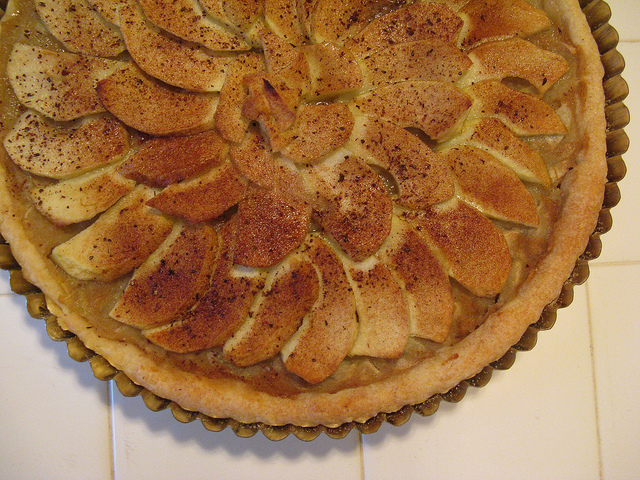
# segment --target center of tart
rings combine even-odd
[[[243,368],[279,356],[287,370],[312,384],[325,380],[349,355],[397,360],[413,337],[428,345],[454,343],[478,325],[463,318],[468,309],[487,310],[526,275],[518,271],[518,239],[541,226],[542,199],[554,181],[542,157],[525,138],[566,134],[564,122],[542,96],[567,72],[565,59],[523,38],[550,27],[545,14],[522,1],[500,2],[502,10],[488,26],[482,1],[390,3],[376,16],[355,2],[323,2],[309,19],[278,1],[237,18],[220,11],[216,22],[189,2],[119,1],[113,8],[58,10],[43,1],[39,12],[46,24],[55,16],[114,34],[111,54],[89,40],[59,38],[69,51],[59,52],[28,44],[16,44],[7,67],[12,87],[27,109],[3,142],[15,165],[32,175],[28,193],[38,211],[56,226],[83,225],[82,231],[52,249],[51,258],[72,277],[85,282],[113,282],[126,277],[126,287],[109,312],[112,318],[140,330],[145,338],[171,352],[186,353],[218,348],[226,361]],[[519,79],[524,88],[509,87],[511,79]]]

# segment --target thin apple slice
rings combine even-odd
[[[167,218],[154,212],[145,204],[154,194],[153,190],[143,186],[138,186],[99,217],[93,224],[70,239],[54,248],[51,255],[53,260],[70,275],[81,280],[111,281],[124,275],[141,264],[163,241],[172,229],[173,223]]]
[[[392,200],[382,180],[363,160],[343,149],[339,149],[324,159],[321,163],[300,169],[311,191],[316,191],[315,196],[312,200],[314,220],[329,234],[352,259],[359,261],[371,256],[380,246],[390,231],[392,212]]]
[[[483,150],[468,146],[458,146],[441,153],[450,165],[456,177],[458,188],[458,195],[468,203],[473,205],[486,215],[493,218],[521,224],[527,226],[535,227],[539,225],[539,219],[535,200],[529,191],[512,170]]]
[[[359,59],[392,45],[415,41],[437,38],[449,43],[455,43],[463,24],[462,19],[445,2],[436,2],[418,1],[378,17],[373,20],[361,31],[347,40],[345,46]]]
[[[258,294],[245,322],[227,341],[222,349],[224,358],[241,367],[246,367],[275,356],[299,327],[303,318],[309,311],[318,298],[319,286],[318,274],[310,261],[298,254],[289,257],[268,275],[264,289]]]
[[[120,28],[130,55],[139,67],[148,74],[168,84],[193,91],[206,92],[220,91],[225,78],[228,63],[233,60],[233,56],[211,53],[199,45],[175,38],[147,21],[138,5],[133,2],[120,8]]]
[[[488,219],[477,210],[459,201],[453,201],[432,208],[423,212],[405,212],[403,216],[420,228],[419,233],[438,250],[439,258],[446,266],[449,274],[475,295],[486,297],[496,296],[502,290],[510,273],[512,261],[507,242],[501,231]]]
[[[35,2],[35,9],[51,34],[63,44],[70,51],[100,57],[115,57],[126,49],[120,33],[83,0],[42,0]]]
[[[276,166],[275,187],[268,190],[256,187],[249,187],[247,195],[238,205],[237,222],[238,222],[234,263],[251,267],[265,267],[275,265],[301,244],[308,232],[311,215],[311,208],[302,179],[293,165],[278,160]]]
[[[193,135],[174,137],[157,137],[144,142],[140,148],[120,165],[119,172],[126,177],[155,188],[163,188],[175,183],[178,183],[197,175],[221,163],[228,150],[227,145],[216,131],[212,130]]]
[[[125,128],[113,118],[108,116],[89,117],[64,124],[59,124],[52,122],[33,110],[27,110],[19,119],[4,139],[4,147],[14,163],[24,170],[39,176],[57,179],[63,179],[78,175],[119,160],[129,149],[129,136]]]
[[[295,1],[287,0],[264,0],[264,16],[266,24],[271,32],[277,36],[285,40],[290,44],[295,45],[300,45],[304,43],[304,34],[303,29],[298,19],[298,14]]]
[[[449,280],[438,259],[428,244],[422,239],[413,226],[398,217],[394,216],[392,231],[380,251],[379,257],[391,271],[404,290],[410,316],[410,331],[412,336],[428,339],[439,343],[446,340],[453,321],[454,306],[452,290]]]
[[[422,209],[452,197],[454,193],[454,178],[448,163],[435,153],[417,137],[392,123],[372,117],[360,117],[356,121],[348,148],[368,162],[379,166],[387,170],[393,178],[397,187],[396,201],[400,204],[412,208]]]
[[[466,17],[465,27],[460,36],[462,46],[469,47],[490,39],[500,39],[515,36],[526,37],[542,31],[550,27],[551,22],[545,13],[524,0],[469,0],[459,12]]]
[[[154,135],[165,135],[193,133],[209,129],[213,126],[218,99],[217,95],[206,93],[195,93],[173,88],[159,82],[143,73],[133,63],[116,71],[99,82],[97,88],[100,100],[106,109],[127,125],[142,132]]]
[[[148,201],[148,205],[164,213],[181,218],[191,223],[197,223],[217,218],[247,195],[246,181],[238,173],[231,162],[227,161],[203,174],[176,184],[171,184],[154,197]]]
[[[329,104],[304,105],[300,107],[295,123],[287,134],[292,140],[281,150],[282,154],[296,163],[309,164],[315,163],[321,160],[323,156],[345,144],[351,133],[354,123],[353,117],[347,105],[343,103],[332,103]]]
[[[486,42],[470,50],[468,54],[473,63],[459,86],[463,87],[484,80],[501,80],[512,77],[528,81],[542,95],[550,88],[565,74],[569,67],[567,62],[561,55],[541,48],[528,41],[515,37],[509,39]]]
[[[300,51],[304,54],[309,66],[310,90],[307,96],[318,100],[329,95],[336,95],[354,90],[363,86],[363,79],[361,69],[352,54],[344,48],[332,43],[319,43],[319,44],[300,46]]]
[[[266,141],[260,132],[256,129],[249,129],[244,139],[240,144],[231,146],[230,151],[231,158],[241,174],[250,181],[261,187],[268,189],[275,188],[277,172],[275,161],[273,156],[267,145]]]
[[[387,266],[376,257],[373,256],[362,262],[356,263],[344,258],[345,270],[349,278],[349,283],[352,289],[356,304],[358,319],[358,335],[349,354],[369,356],[380,358],[398,358],[404,350],[410,335],[410,311],[401,287]]]
[[[232,261],[235,244],[235,233],[236,223],[233,219],[222,226],[219,232],[219,254],[216,261],[210,287],[192,309],[186,311],[172,322],[159,327],[144,330],[143,335],[153,342],[168,350],[181,353],[193,352],[210,348],[224,344],[246,319],[257,294],[265,286],[265,272],[246,268],[233,267]]]
[[[437,38],[396,44],[375,52],[362,58],[359,63],[363,71],[365,85],[377,87],[408,80],[425,80],[455,83],[462,78],[463,74],[471,65],[471,60],[453,44]]]
[[[479,117],[487,117],[496,118],[505,124],[518,136],[547,135],[562,135],[566,133],[566,127],[554,109],[541,98],[531,94],[516,91],[495,80],[489,80],[474,84],[465,90],[474,100],[473,111],[472,115]]]
[[[115,25],[119,25],[119,19],[118,10],[120,6],[123,6],[130,2],[130,0],[87,0],[93,9],[97,12],[104,18],[111,23]]]
[[[224,11],[228,20],[238,31],[245,32],[249,31],[251,28],[261,16],[263,11],[263,0],[244,0],[240,1],[234,0],[222,0],[222,3]]]
[[[28,108],[32,108],[55,120],[62,121],[72,120],[90,114],[105,111],[95,88],[99,81],[124,65],[122,62],[63,52],[58,52],[35,46],[17,43],[10,54],[7,66],[7,77],[19,101]]]
[[[176,224],[173,230],[159,247],[137,268],[123,293],[109,314],[112,318],[129,325],[143,329],[168,323],[179,314],[193,305],[209,287],[213,266],[217,256],[218,238],[214,228],[205,224],[194,226]]]
[[[137,0],[148,19],[162,29],[188,41],[202,45],[214,51],[230,51],[247,50],[251,48],[244,40],[209,17],[196,0],[176,0],[168,2],[164,0]]]
[[[135,186],[135,182],[129,180],[118,174],[115,167],[110,167],[45,186],[32,188],[29,192],[34,204],[38,210],[57,226],[64,226],[88,220],[108,209]]]
[[[343,266],[336,253],[317,234],[313,234],[305,241],[304,256],[311,261],[317,271],[319,279],[319,290],[317,300],[309,312],[304,318],[301,326],[283,347],[281,351],[281,356],[286,369],[312,384],[319,383],[335,372],[352,348],[358,331],[358,323],[353,295]]]
[[[499,120],[494,118],[481,118],[466,123],[464,129],[449,146],[454,146],[460,144],[468,145],[483,149],[515,171],[518,176],[524,181],[540,184],[546,188],[550,188],[551,182],[548,170],[543,158],[523,141],[517,137],[514,133]]]

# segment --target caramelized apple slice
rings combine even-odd
[[[249,31],[261,15],[263,0],[244,0],[240,1],[234,0],[222,0],[223,8],[227,18],[231,23],[235,27],[240,31],[245,32]]]
[[[352,54],[344,48],[331,43],[321,43],[323,44],[307,45],[299,48],[304,54],[309,65],[309,76],[311,80],[309,98],[320,98],[330,95],[335,95],[359,88],[364,84],[361,70]]]
[[[301,170],[307,183],[316,194],[312,200],[314,220],[328,232],[351,258],[357,261],[367,258],[378,249],[390,231],[392,211],[392,201],[381,178],[359,158],[342,149],[336,151],[319,164],[310,166]]]
[[[161,137],[148,140],[137,150],[135,154],[125,160],[119,167],[119,172],[126,177],[155,188],[163,188],[202,173],[213,166],[220,164],[228,149],[226,144],[214,130],[192,135],[177,137]]]
[[[195,306],[170,323],[159,327],[144,330],[143,334],[153,342],[168,350],[183,353],[199,351],[221,345],[242,325],[246,318],[257,294],[264,286],[264,272],[245,268],[240,269],[232,266],[233,251],[235,247],[235,220],[224,224],[219,233],[219,255],[217,259],[210,287]]]
[[[264,67],[261,56],[255,53],[249,53],[238,56],[235,61],[230,64],[228,69],[226,79],[220,92],[220,101],[215,114],[215,122],[217,128],[225,139],[235,143],[241,143],[249,124],[249,120],[243,117],[242,113],[243,105],[247,97],[247,93],[244,82],[246,76],[255,74],[263,71]]]
[[[224,81],[227,65],[233,58],[227,55],[215,55],[209,52],[199,45],[187,42],[169,35],[147,21],[137,4],[132,3],[120,8],[120,27],[128,50],[136,64],[148,74],[171,85],[189,90],[203,92],[219,91]]]
[[[7,75],[14,92],[20,102],[28,108],[32,108],[55,120],[66,121],[105,110],[98,96],[96,89],[97,82],[123,66],[122,62],[68,53],[51,51],[40,47],[16,43],[13,48],[7,64]]]
[[[236,248],[234,255],[234,263],[252,267],[265,267],[274,265],[299,246],[307,234],[310,222],[311,210],[305,189],[299,174],[293,165],[279,161],[276,165],[275,187],[269,190],[250,186],[247,196],[238,204]]]
[[[334,251],[315,233],[308,237],[305,243],[304,255],[309,259],[317,271],[319,278],[319,290],[317,300],[309,312],[304,318],[302,324],[280,351],[286,369],[313,384],[318,383],[334,373],[351,349],[358,331],[358,324],[353,296],[342,263]]]
[[[100,57],[113,57],[123,52],[125,48],[122,38],[117,30],[104,21],[102,17],[83,0],[56,0],[52,1],[41,1],[35,2],[35,9],[51,34],[57,39],[70,51]]]
[[[379,256],[403,288],[410,315],[410,329],[411,335],[442,343],[447,338],[453,319],[454,304],[451,286],[447,275],[429,246],[418,234],[412,226],[394,215],[392,231],[382,248]]]
[[[132,64],[116,71],[98,83],[97,89],[100,100],[106,109],[127,125],[140,131],[154,135],[186,134],[205,130],[211,128],[219,98],[212,94],[190,92],[169,87],[144,74]]]
[[[468,52],[469,58],[473,61],[473,65],[469,70],[464,80],[464,86],[484,80],[502,80],[508,77],[524,79],[536,88],[541,96],[560,79],[568,69],[568,64],[564,58],[558,54],[541,48],[528,41],[515,37],[509,39],[484,43],[474,48]]]
[[[181,38],[204,46],[214,51],[248,50],[250,46],[241,38],[212,20],[203,10],[196,0],[175,0],[168,2],[164,0],[137,0],[148,19],[159,27]]]
[[[370,1],[354,0],[324,0],[317,3],[312,15],[312,38],[315,43],[330,42],[336,42],[348,36],[355,35],[365,27],[375,16],[380,10],[391,9],[404,4],[404,0],[374,0]]]
[[[154,195],[153,190],[143,186],[138,186],[99,217],[93,224],[70,239],[54,248],[52,252],[52,259],[70,275],[81,280],[89,280],[110,281],[118,278],[140,265],[162,242],[172,229],[172,222],[167,218],[152,211],[145,203]]]
[[[486,297],[497,295],[505,285],[511,268],[511,256],[504,235],[492,222],[475,209],[461,202],[454,201],[434,207],[423,212],[405,212],[404,217],[419,227],[419,233],[438,249],[440,259],[447,265],[448,274],[457,280],[475,295]]]
[[[491,80],[472,85],[465,90],[474,100],[473,113],[479,117],[490,117],[499,119],[517,135],[524,136],[551,134],[566,134],[566,128],[562,121],[552,107],[539,97],[526,93],[516,91],[497,81]]]
[[[524,0],[471,0],[462,7],[460,13],[466,16],[465,28],[461,34],[461,45],[466,46],[472,46],[484,40],[505,38],[514,36],[527,37],[551,27],[551,22],[544,12],[534,7],[528,2]]]
[[[303,318],[311,308],[318,298],[319,282],[317,273],[311,262],[298,254],[288,258],[268,276],[264,289],[258,295],[248,315],[247,319],[223,346],[223,356],[237,366],[246,367],[270,358],[277,354],[299,327]]]
[[[348,147],[368,162],[379,166],[389,171],[397,186],[397,202],[407,207],[421,209],[452,197],[454,193],[454,179],[448,164],[417,137],[392,123],[372,117],[362,117],[357,119]]]
[[[355,299],[358,317],[358,335],[349,355],[362,355],[380,358],[398,358],[404,350],[410,335],[410,312],[399,283],[394,278],[389,267],[373,256],[363,262],[355,263],[343,258],[350,285]]]
[[[442,153],[450,165],[456,177],[460,195],[464,200],[473,205],[489,217],[521,224],[527,226],[539,226],[539,219],[534,198],[512,170],[501,163],[485,151],[469,146],[459,146]]]
[[[170,185],[153,198],[148,201],[148,205],[163,212],[183,219],[191,223],[196,223],[217,218],[230,208],[237,204],[247,193],[246,181],[240,176],[232,164],[228,161],[203,174],[180,183]]]
[[[55,224],[59,226],[64,226],[88,220],[107,209],[135,186],[135,182],[128,180],[117,173],[115,167],[111,167],[46,186],[36,187],[30,190],[30,195],[36,208]]]
[[[277,171],[273,155],[268,148],[265,140],[260,132],[255,129],[249,129],[242,143],[237,145],[233,145],[230,149],[231,158],[242,175],[250,181],[261,187],[269,189],[275,187]]]
[[[24,170],[40,176],[58,179],[68,178],[116,161],[124,155],[129,148],[129,137],[125,128],[113,118],[105,116],[77,120],[68,124],[57,124],[48,120],[33,110],[28,110],[19,119],[4,139],[4,147],[14,163]]]
[[[365,115],[378,117],[390,121],[403,128],[410,127],[417,128],[433,139],[443,139],[456,128],[471,105],[471,101],[468,96],[454,85],[438,82],[412,80],[380,88],[356,97],[350,102],[355,115]]]
[[[299,21],[296,3],[289,0],[264,0],[264,16],[266,24],[272,33],[285,40],[290,44],[295,45],[300,45],[304,43],[304,33]]]
[[[392,45],[364,57],[359,63],[363,70],[365,85],[376,87],[413,79],[418,80],[427,80],[456,83],[471,65],[471,61],[465,54],[452,44],[437,38]]]
[[[347,105],[343,103],[334,103],[330,104],[305,105],[300,108],[294,125],[288,134],[292,141],[280,151],[286,157],[297,163],[311,164],[317,162],[325,155],[343,145],[349,139],[354,123],[353,117]]]
[[[484,149],[493,156],[515,171],[522,180],[540,184],[549,189],[551,181],[546,164],[541,156],[520,139],[507,127],[500,121],[494,118],[482,118],[467,123],[462,133],[458,135],[451,145],[465,144]]]
[[[93,9],[109,22],[115,25],[119,25],[119,18],[118,11],[119,7],[127,4],[131,0],[87,0]]]
[[[215,229],[204,224],[193,226],[177,224],[171,233],[154,253],[149,256],[137,269],[109,315],[118,321],[140,328],[147,328],[164,324],[170,321],[176,316],[193,305],[209,287],[213,266],[217,255],[218,239]]]
[[[463,21],[446,3],[436,2],[418,1],[376,18],[369,23],[363,30],[346,41],[345,46],[359,59],[372,54],[391,45],[403,43],[437,38],[449,43],[456,43]]]

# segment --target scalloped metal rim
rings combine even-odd
[[[26,296],[27,311],[31,316],[45,321],[47,334],[55,341],[65,341],[71,358],[79,362],[88,361],[96,378],[106,381],[113,379],[123,396],[140,396],[151,411],[158,411],[169,407],[177,421],[186,423],[199,419],[207,430],[218,432],[230,427],[238,437],[250,437],[261,431],[269,440],[281,440],[291,434],[304,441],[311,441],[323,433],[332,438],[343,438],[354,429],[365,434],[375,433],[385,421],[396,426],[406,423],[414,412],[427,417],[438,410],[441,401],[456,403],[462,400],[468,387],[481,387],[487,384],[491,378],[493,370],[507,370],[513,365],[517,352],[530,350],[535,346],[538,332],[552,328],[555,322],[557,309],[567,307],[573,301],[573,287],[587,280],[589,273],[588,261],[599,257],[601,250],[600,236],[610,230],[612,223],[610,211],[620,200],[620,192],[617,183],[624,178],[627,169],[621,156],[628,151],[629,139],[623,128],[629,124],[629,111],[623,102],[628,94],[628,85],[620,75],[625,67],[624,59],[617,49],[619,38],[615,29],[608,24],[611,17],[610,6],[603,0],[580,0],[581,5],[599,48],[605,71],[603,82],[606,99],[605,111],[607,123],[607,152],[608,172],[605,196],[596,229],[591,236],[586,250],[577,261],[572,274],[566,282],[559,297],[545,308],[539,320],[530,326],[521,338],[503,357],[487,366],[475,376],[462,382],[445,394],[437,394],[420,404],[408,405],[393,413],[381,413],[363,423],[350,422],[334,428],[322,426],[312,427],[301,427],[293,425],[273,426],[261,423],[244,424],[229,418],[218,419],[184,409],[174,402],[157,396],[148,390],[134,383],[122,372],[111,366],[107,360],[91,351],[72,333],[61,328],[56,319],[47,309],[45,296],[39,289],[25,280],[19,267],[12,255],[9,245],[0,237],[0,268],[10,270],[10,285],[13,292]]]

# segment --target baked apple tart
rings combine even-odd
[[[2,24],[2,181],[0,187],[1,230],[28,280],[41,290],[59,323],[138,385],[191,411],[247,423],[332,427],[395,411],[447,391],[504,355],[559,293],[595,227],[606,181],[603,75],[598,51],[577,0],[174,0],[12,0]]]

